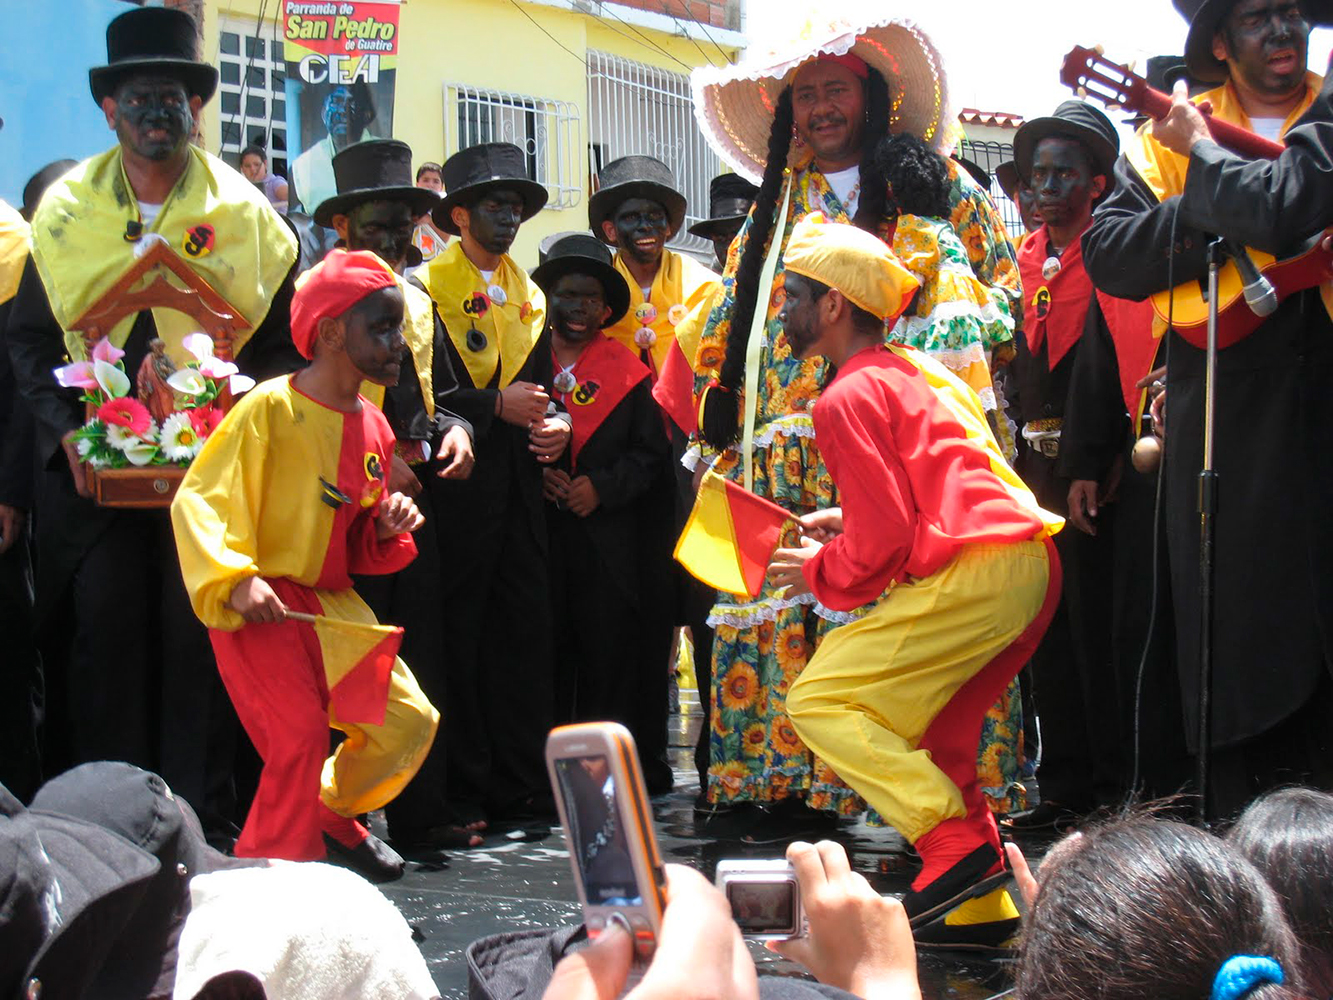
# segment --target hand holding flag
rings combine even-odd
[[[710,472],[703,477],[691,514],[675,548],[675,558],[697,579],[720,591],[752,597],[761,592],[766,571],[786,525],[794,516],[780,506]]]

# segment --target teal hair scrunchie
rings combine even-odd
[[[1271,957],[1244,955],[1234,955],[1223,963],[1214,980],[1210,1000],[1241,1000],[1259,985],[1265,983],[1283,984],[1285,977],[1281,965]]]

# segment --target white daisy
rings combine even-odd
[[[187,413],[178,411],[167,416],[163,422],[160,439],[161,447],[167,459],[171,461],[188,461],[198,454],[202,443]]]

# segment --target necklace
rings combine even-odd
[[[574,370],[582,358],[582,354],[568,365],[561,365],[560,370],[553,378],[553,386],[557,392],[566,395],[573,391],[577,386],[577,378],[574,374]],[[555,358],[555,363],[559,366],[559,361]]]

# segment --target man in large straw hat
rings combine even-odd
[[[1218,356],[1214,464],[1218,479],[1209,810],[1217,818],[1233,814],[1265,787],[1293,781],[1326,786],[1333,778],[1327,719],[1333,711],[1333,601],[1326,567],[1333,553],[1328,507],[1333,504],[1330,425],[1316,401],[1326,393],[1333,357],[1333,324],[1317,290],[1293,293],[1247,337],[1222,346]],[[1166,145],[1150,123],[1141,128],[1116,164],[1116,189],[1100,208],[1083,243],[1093,283],[1114,295],[1138,298],[1207,279],[1207,248],[1215,233],[1287,256],[1302,233],[1278,225],[1268,191],[1262,185],[1212,186],[1229,199],[1214,205],[1198,198],[1214,164],[1227,155],[1214,143]],[[1191,100],[1211,103],[1213,116],[1280,140],[1317,98],[1321,80],[1306,70],[1308,18],[1320,5],[1281,0],[1175,0],[1175,7],[1191,21],[1184,53],[1190,77],[1218,85]],[[1203,463],[1205,342],[1167,331],[1167,438],[1162,475],[1181,690],[1190,752],[1197,751],[1200,637],[1198,479]]]
[[[115,510],[93,505],[73,435],[85,421],[79,389],[62,386],[52,372],[67,361],[87,360],[87,345],[72,325],[115,286],[147,248],[163,241],[183,264],[227,301],[243,321],[230,346],[241,372],[259,379],[293,370],[302,364],[290,340],[289,314],[297,240],[260,191],[237,171],[189,142],[199,112],[216,90],[218,71],[198,58],[195,21],[178,9],[133,8],[111,21],[107,29],[108,64],[90,69],[90,90],[119,142],[111,149],[80,163],[53,183],[34,212],[32,254],[13,305],[7,334],[18,386],[33,407],[42,473],[38,485],[39,615],[47,628],[55,625],[67,591],[72,594],[73,619],[57,626],[72,645],[66,675],[56,680],[68,699],[71,762],[113,758],[153,768],[198,806],[211,834],[219,832],[230,780],[234,725],[206,634],[190,613],[165,510]],[[176,366],[195,359],[183,346],[199,324],[184,313],[156,307],[122,319],[108,334],[128,373],[136,373],[157,337]]]
[[[998,829],[977,781],[976,752],[983,718],[1039,642],[1058,601],[1060,570],[1051,538],[1063,521],[1043,509],[1002,457],[976,393],[923,352],[883,344],[883,324],[900,316],[917,288],[917,280],[879,239],[852,226],[827,222],[816,212],[794,227],[786,251],[787,279],[781,316],[794,357],[825,356],[838,371],[813,409],[814,427],[843,506],[802,517],[802,545],[778,550],[768,574],[791,595],[810,593],[827,606],[849,613],[892,590],[863,617],[829,635],[791,688],[787,702],[796,731],[915,846],[923,865],[902,902],[920,941],[957,946],[999,945],[1018,928],[1018,913],[1001,884],[1007,877]],[[949,920],[949,911],[971,900],[964,919]]]
[[[789,43],[766,52],[753,47],[740,66],[696,69],[692,79],[697,117],[710,142],[739,173],[762,183],[748,221],[733,246],[725,277],[725,294],[708,319],[696,357],[705,444],[716,452],[715,469],[799,515],[837,503],[814,441],[809,409],[819,394],[825,364],[795,358],[781,333],[782,251],[796,221],[814,211],[887,237],[887,186],[872,163],[876,143],[890,131],[911,131],[945,154],[953,148],[957,129],[939,54],[931,40],[908,19],[886,18],[859,23],[834,18],[797,26]],[[849,814],[861,809],[860,800],[800,743],[785,713],[784,694],[824,632],[854,616],[820,607],[811,596],[790,597],[767,585],[755,601],[719,595],[715,608],[713,748],[707,793],[710,802],[807,803],[815,808]],[[951,163],[951,218],[982,281],[1008,290],[1015,309],[1019,306],[1017,266],[999,215],[965,171]]]

